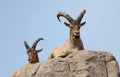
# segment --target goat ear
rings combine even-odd
[[[43,48],[39,50],[37,50],[37,53],[42,51],[43,49]]]
[[[66,22],[64,22],[65,25],[71,28],[70,24],[69,24]]]
[[[81,22],[81,26],[85,25],[86,21],[82,23]]]

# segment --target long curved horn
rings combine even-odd
[[[37,44],[40,40],[45,40],[43,38],[39,38],[36,40],[35,41],[32,46],[33,49],[35,49]]]
[[[61,22],[60,18],[59,20],[60,16],[61,16],[65,17],[69,22],[70,24],[73,20],[73,18],[69,15],[63,12],[59,12],[57,15],[57,19]]]
[[[26,49],[30,48],[26,41],[24,41],[24,44]]]
[[[80,14],[77,19],[78,22],[80,23],[83,17],[86,12],[86,10],[83,10]]]

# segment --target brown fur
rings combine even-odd
[[[78,17],[76,20],[73,20],[72,17],[69,16],[69,15],[62,12],[59,12],[57,16],[59,21],[60,21],[59,17],[62,16],[66,18],[69,22],[71,24],[69,24],[65,22],[63,23],[70,28],[70,36],[68,40],[62,45],[59,47],[54,48],[49,56],[49,59],[57,57],[65,57],[68,53],[69,50],[72,49],[84,50],[83,42],[82,41],[80,37],[80,33],[79,28],[80,30],[81,26],[83,26],[86,22],[81,23],[81,21],[86,11],[84,10]]]
[[[24,44],[27,50],[28,59],[29,63],[25,65],[19,70],[14,72],[11,76],[12,77],[17,77],[22,73],[30,66],[33,64],[40,62],[39,61],[38,52],[40,52],[44,49],[37,50],[35,49],[37,44],[40,40],[44,40],[42,38],[38,38],[33,44],[34,45],[30,48],[26,41],[24,41]]]

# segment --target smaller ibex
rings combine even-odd
[[[79,29],[87,22],[83,22],[81,23],[83,17],[86,11],[87,10],[83,10],[77,18],[78,19],[73,20],[73,18],[69,15],[63,12],[59,12],[57,15],[58,20],[60,21],[59,17],[61,16],[65,18],[69,21],[69,23],[65,22],[64,23],[66,26],[70,28],[70,37],[69,38],[62,46],[54,48],[51,53],[49,57],[49,59],[57,57],[65,57],[68,53],[69,50],[72,49],[84,50],[83,42],[82,41],[80,37],[80,33]]]
[[[39,62],[38,52],[40,52],[44,49],[43,48],[39,50],[36,50],[36,46],[39,41],[42,40],[43,40],[43,38],[39,38],[36,40],[35,41],[32,46],[33,47],[29,47],[29,46],[25,40],[24,43],[25,47],[27,50],[28,59],[29,63],[24,66],[19,70],[15,72],[10,76],[12,77],[18,77],[21,73],[25,71],[26,69],[27,68],[31,65]]]
[[[42,38],[38,38],[33,44],[31,48],[29,46],[25,40],[24,43],[24,44],[27,50],[28,58],[29,63],[33,64],[39,62],[38,54],[37,53],[42,51],[43,49],[43,48],[39,50],[36,50],[36,46],[39,41],[44,39]]]

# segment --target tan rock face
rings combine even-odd
[[[119,74],[119,69],[118,64],[113,55],[109,53],[102,51],[96,51],[84,50],[76,51],[78,50],[73,50],[64,58],[60,58],[60,57],[52,59],[50,59],[46,61],[34,64],[29,67],[19,76],[17,77],[120,77]]]

